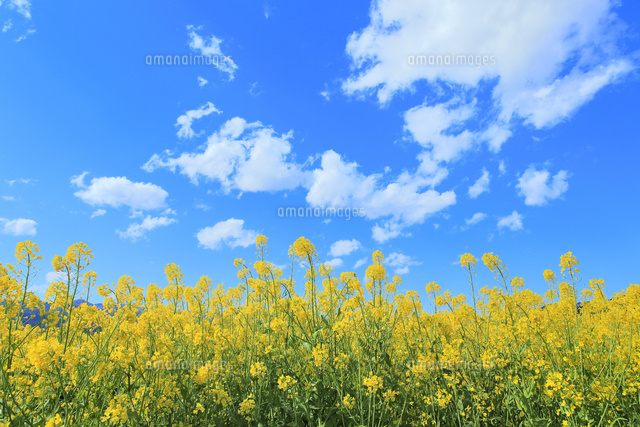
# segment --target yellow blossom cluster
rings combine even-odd
[[[600,425],[640,425],[640,286],[634,283],[620,293],[606,295],[604,278],[582,284],[576,256],[570,252],[560,256],[560,271],[544,270],[537,285],[549,290],[542,296],[527,288],[523,277],[511,277],[502,259],[490,252],[480,257],[497,282],[476,289],[476,257],[468,252],[460,256],[461,279],[470,282],[469,293],[455,295],[431,281],[425,285],[426,302],[414,290],[405,290],[400,276],[389,279],[382,252],[374,251],[362,284],[354,272],[338,272],[319,262],[314,244],[301,236],[290,248],[292,272],[286,274],[266,259],[267,237],[256,237],[257,261],[235,260],[240,284],[228,288],[206,275],[189,285],[179,265],[170,263],[165,266],[166,283],[141,286],[125,274],[114,283],[97,284],[98,274],[88,268],[94,255],[83,242],[71,246],[63,256],[54,256],[52,266],[60,275],[41,299],[32,292],[40,258],[37,244],[27,241],[17,244],[14,264],[0,264],[0,426],[96,426],[325,425],[469,426]],[[300,283],[294,275],[296,261],[306,270]],[[103,299],[102,307],[85,303],[97,295]]]

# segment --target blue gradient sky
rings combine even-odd
[[[389,273],[403,276],[401,291],[412,289],[424,294],[424,284],[433,280],[454,293],[468,293],[468,282],[458,262],[461,253],[495,252],[527,286],[542,294],[547,288],[541,273],[546,268],[558,269],[559,255],[572,250],[582,264],[583,281],[603,277],[610,294],[639,281],[639,122],[640,5],[630,1],[580,0],[546,1],[537,6],[525,1],[487,0],[473,7],[461,0],[439,8],[444,1],[202,2],[32,2],[3,0],[0,11],[0,262],[11,262],[16,242],[27,239],[38,242],[44,256],[35,290],[41,295],[53,276],[50,259],[80,240],[94,250],[98,284],[115,282],[121,274],[130,274],[139,285],[165,282],[163,268],[169,262],[180,264],[190,285],[205,274],[230,287],[237,284],[233,259],[255,260],[254,235],[265,234],[269,240],[269,258],[278,266],[288,266],[287,248],[299,235],[315,243],[321,261],[331,261],[338,271],[356,271],[361,279],[375,249],[386,254]],[[281,218],[278,207],[329,207],[363,208],[364,218]],[[158,66],[145,64],[148,55],[228,55],[233,62],[224,68],[204,65]],[[493,55],[495,66],[409,65],[409,55]],[[479,266],[479,285],[493,284],[492,275]]]

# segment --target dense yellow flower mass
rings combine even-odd
[[[166,265],[166,285],[137,286],[133,278],[124,274],[116,283],[95,286],[99,275],[88,269],[93,252],[82,242],[71,246],[64,256],[54,256],[52,264],[62,279],[51,284],[43,301],[30,291],[40,258],[37,245],[29,240],[16,245],[16,263],[0,265],[0,426],[215,426],[219,425],[490,426],[557,426],[640,425],[640,285],[631,285],[621,293],[606,297],[604,279],[593,279],[580,291],[576,256],[570,252],[560,256],[560,273],[547,269],[542,274],[550,289],[543,297],[527,289],[522,277],[512,277],[498,256],[488,252],[481,258],[498,283],[476,289],[476,256],[466,253],[459,260],[470,286],[468,295],[453,295],[432,281],[424,287],[433,311],[427,312],[415,291],[400,292],[403,283],[398,275],[389,280],[382,252],[374,251],[363,285],[353,272],[335,273],[330,266],[318,263],[315,246],[302,236],[290,248],[291,263],[300,262],[305,268],[303,294],[297,295],[293,272],[286,275],[266,259],[267,237],[256,237],[257,260],[251,264],[237,258],[239,285],[228,288],[205,276],[189,287],[178,264]],[[94,290],[105,299],[102,308],[74,301],[89,300]]]

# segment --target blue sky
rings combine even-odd
[[[583,0],[507,1],[418,0],[291,2],[55,2],[2,0],[0,8],[0,262],[11,262],[16,242],[27,239],[38,242],[44,257],[35,289],[40,295],[54,276],[49,260],[80,240],[94,250],[98,283],[113,282],[126,273],[140,285],[165,282],[163,267],[169,262],[180,264],[190,285],[203,274],[230,287],[237,284],[233,259],[255,260],[255,235],[267,235],[271,262],[288,266],[287,247],[301,235],[315,243],[320,259],[343,271],[356,271],[361,279],[375,249],[385,253],[389,273],[403,276],[401,291],[412,289],[424,295],[424,284],[433,280],[456,294],[470,292],[466,277],[458,262],[460,254],[494,252],[535,292],[547,291],[541,271],[558,268],[560,255],[571,250],[582,264],[583,281],[603,277],[610,294],[638,282],[639,135],[640,5],[630,1]],[[279,217],[279,208],[357,208],[357,217]],[[159,57],[177,56],[191,64],[158,65]],[[494,284],[485,267],[479,267],[479,285]],[[211,65],[193,63],[198,56]]]

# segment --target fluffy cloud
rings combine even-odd
[[[46,273],[45,279],[47,284],[51,284],[53,282],[58,282],[64,280],[64,273],[60,272],[51,271]]]
[[[469,187],[468,193],[471,198],[475,199],[481,194],[489,191],[490,175],[488,171],[483,168],[483,172],[481,176],[473,185]]]
[[[342,259],[338,258],[334,258],[334,259],[328,261],[324,264],[327,264],[334,268],[336,268],[340,267],[343,263]]]
[[[106,214],[106,210],[104,209],[97,209],[91,214],[91,218],[93,218],[105,215]]]
[[[0,218],[0,229],[3,234],[7,234],[15,236],[36,236],[36,228],[37,224],[34,220],[21,218],[12,220]]]
[[[228,74],[231,81],[234,77],[234,74],[238,67],[231,58],[231,56],[223,54],[220,46],[223,40],[219,39],[212,35],[208,39],[199,35],[197,32],[203,28],[190,25],[186,27],[189,33],[189,46],[191,50],[210,59],[210,60],[220,71]]]
[[[487,214],[486,214],[482,212],[476,212],[471,218],[465,219],[465,222],[467,226],[469,226],[477,224],[487,218]]]
[[[349,95],[375,93],[380,104],[386,104],[399,92],[413,90],[418,81],[427,82],[439,96],[431,97],[432,105],[409,110],[406,125],[420,144],[430,141],[436,159],[452,158],[483,139],[494,152],[511,134],[509,129],[512,118],[518,117],[537,128],[549,127],[567,118],[602,88],[615,82],[635,68],[633,61],[620,53],[619,40],[623,27],[613,10],[619,3],[608,0],[544,0],[537,2],[498,0],[470,3],[464,0],[373,0],[370,12],[370,22],[367,27],[349,36],[345,50],[352,60],[353,73],[343,84],[343,91]],[[490,91],[493,108],[474,109],[473,101],[453,107],[447,99],[475,99],[479,87]],[[447,126],[473,118],[481,118],[484,125],[469,133],[446,134]],[[427,117],[427,123],[415,123],[415,117]]]
[[[197,133],[193,132],[192,125],[194,121],[214,113],[223,113],[215,107],[211,102],[208,102],[196,110],[187,111],[185,114],[178,117],[177,122],[175,126],[180,127],[176,135],[180,138],[190,139],[197,136],[200,136],[204,131]]]
[[[387,265],[394,268],[394,273],[400,275],[409,273],[409,267],[422,264],[421,262],[416,262],[412,257],[399,253],[395,252],[392,253],[386,258],[385,263]]]
[[[502,159],[499,163],[498,170],[499,168],[499,173],[501,176],[505,174],[507,172],[506,165],[505,161],[503,160]]]
[[[28,0],[8,0],[7,4],[9,8],[14,10],[18,13],[22,15],[27,19],[31,19],[31,2]],[[0,6],[2,3],[0,1]]]
[[[116,233],[122,238],[130,239],[135,241],[146,235],[146,233],[156,228],[167,226],[177,221],[176,219],[165,216],[153,217],[147,215],[142,222],[130,224],[126,231],[122,231],[116,230]]]
[[[387,241],[397,237],[404,234],[402,233],[403,227],[396,221],[386,221],[381,224],[375,224],[372,228],[372,237],[375,241],[379,243],[383,243]]]
[[[510,215],[500,218],[497,225],[500,230],[507,228],[513,231],[521,230],[523,228],[522,219],[524,218],[523,215],[519,214],[514,210]]]
[[[383,219],[382,224],[378,224],[373,228],[374,238],[381,242],[400,235],[404,227],[421,223],[428,217],[456,203],[456,197],[453,190],[441,193],[431,188],[434,180],[418,172],[414,173],[404,172],[390,182],[384,182],[381,174],[366,175],[360,172],[356,162],[347,163],[337,152],[330,150],[321,155],[321,167],[313,171],[312,183],[306,197],[307,202],[313,206],[353,207],[364,209],[367,219]]]
[[[408,110],[404,115],[405,123],[404,129],[410,133],[415,141],[430,151],[432,159],[437,162],[448,162],[458,159],[461,154],[471,148],[474,142],[474,134],[467,129],[455,132],[474,115],[474,104],[465,104],[456,99],[451,101],[433,106],[421,105]]]
[[[202,77],[198,76],[198,85],[201,87],[206,86],[204,85],[208,84],[208,80],[207,80]]]
[[[202,229],[197,233],[197,238],[200,245],[207,249],[219,249],[225,244],[232,248],[239,247],[247,247],[254,244],[258,233],[244,228],[244,220],[231,218],[225,221],[219,222],[213,226]]]
[[[165,190],[158,186],[150,183],[133,182],[124,177],[107,177],[93,178],[87,187],[84,182],[86,172],[71,179],[72,183],[81,189],[73,194],[82,200],[86,203],[92,206],[110,206],[117,208],[123,205],[129,207],[133,210],[146,210],[159,209],[165,207],[168,194]]]
[[[305,179],[301,166],[291,159],[291,132],[281,135],[276,134],[272,128],[264,126],[259,122],[248,123],[242,118],[236,117],[229,120],[216,132],[209,137],[206,144],[194,152],[185,153],[173,158],[168,151],[160,155],[155,154],[143,167],[144,170],[151,172],[157,168],[164,167],[188,176],[193,183],[197,184],[200,178],[218,181],[226,192],[232,189],[249,192],[286,190],[295,188],[301,185]]]
[[[331,245],[329,254],[334,257],[348,256],[353,252],[361,247],[361,245],[359,241],[355,239],[350,240],[341,240],[337,241]]]
[[[307,189],[306,201],[313,207],[357,208],[363,211],[366,218],[380,221],[373,228],[374,238],[380,242],[399,236],[406,227],[423,222],[428,217],[456,203],[456,197],[453,191],[439,192],[432,188],[446,177],[447,171],[429,156],[421,157],[419,167],[413,172],[404,171],[396,177],[390,178],[384,174],[362,174],[357,163],[344,161],[339,154],[332,150],[327,151],[320,156],[320,166],[313,169],[297,162],[292,154],[292,132],[277,134],[273,129],[258,122],[250,123],[239,117],[234,117],[225,123],[207,139],[206,143],[194,151],[174,154],[169,151],[153,155],[142,168],[150,173],[158,168],[166,168],[186,176],[196,185],[203,179],[218,182],[226,193],[235,190],[243,192],[278,191],[289,190],[301,187]]]
[[[525,204],[531,206],[541,206],[547,204],[548,200],[552,200],[559,197],[568,190],[568,182],[569,174],[567,171],[561,170],[552,177],[549,171],[545,169],[537,170],[532,164],[519,178],[516,186],[519,190],[519,195],[525,197]]]

